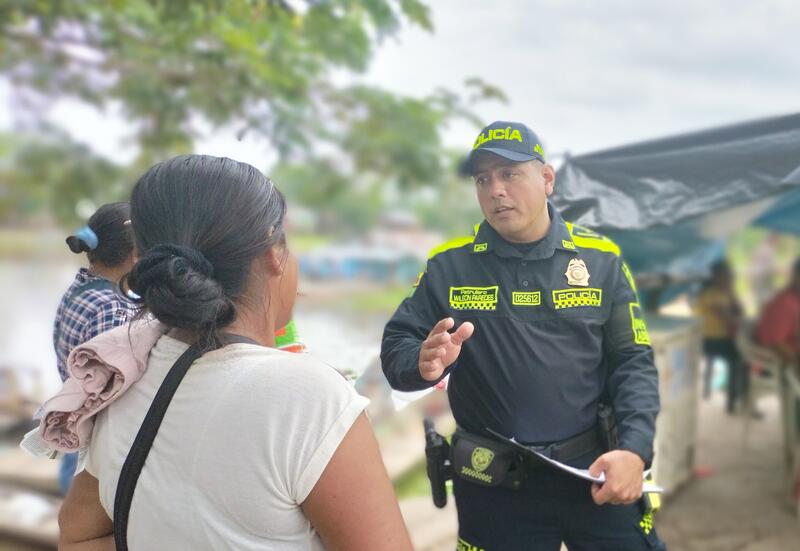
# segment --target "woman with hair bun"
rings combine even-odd
[[[87,253],[89,268],[80,268],[72,283],[63,296],[57,310],[54,326],[53,339],[59,375],[64,382],[68,377],[66,361],[72,349],[101,333],[128,322],[136,313],[136,306],[129,298],[119,291],[119,282],[130,270],[133,265],[133,239],[129,224],[129,207],[127,202],[104,204],[92,215],[87,224],[65,240],[72,252],[78,254]],[[77,454],[73,453],[62,457],[59,475],[59,484],[63,495],[68,490],[77,462]]]
[[[365,411],[366,402],[338,372],[307,354],[295,354],[275,348],[275,333],[289,322],[297,290],[297,262],[287,246],[284,226],[285,198],[272,182],[252,166],[225,158],[189,154],[155,165],[140,178],[131,195],[131,225],[140,259],[128,277],[129,288],[139,296],[144,315],[155,317],[166,331],[151,348],[142,377],[96,416],[83,472],[78,475],[60,513],[61,549],[204,550],[408,550],[412,547]]]

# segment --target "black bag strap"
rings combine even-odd
[[[116,551],[127,551],[127,528],[130,509],[135,489],[141,472],[165,414],[178,387],[191,365],[207,351],[196,345],[191,345],[176,361],[162,382],[135,438],[121,470],[115,494],[113,522]],[[259,344],[249,338],[231,334],[224,334],[219,337],[223,344],[244,343]]]

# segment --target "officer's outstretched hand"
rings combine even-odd
[[[591,489],[592,497],[596,504],[601,505],[605,503],[618,504],[629,504],[640,498],[642,494],[644,462],[637,454],[626,450],[613,450],[602,455],[589,467],[589,471],[592,476],[597,476],[601,473],[605,472],[605,481],[602,485],[593,484]]]
[[[421,347],[419,358],[419,370],[422,378],[428,381],[438,380],[446,369],[456,360],[460,353],[462,344],[473,334],[474,328],[473,323],[465,322],[455,331],[450,334],[449,330],[455,326],[454,318],[446,318],[439,321],[430,332]]]

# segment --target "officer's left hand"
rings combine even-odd
[[[644,462],[637,454],[626,450],[613,450],[602,455],[589,467],[589,471],[592,476],[597,476],[601,473],[605,472],[605,481],[602,485],[593,484],[591,489],[592,497],[596,504],[601,505],[605,503],[616,504],[629,504],[639,499],[642,494]]]

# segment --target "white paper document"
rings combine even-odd
[[[552,459],[537,451],[527,448],[532,452],[545,461],[557,468],[583,479],[597,483],[601,483],[605,482],[605,477],[603,473],[596,477],[592,476],[587,469],[578,469]],[[651,483],[643,482],[643,487],[642,491],[645,493],[663,493],[664,489]],[[646,470],[645,477],[648,473]]]
[[[502,440],[512,444],[524,453],[533,455],[556,468],[583,479],[601,484],[605,482],[605,477],[603,472],[597,477],[592,476],[587,469],[581,469],[575,468],[550,458],[538,451],[530,447],[517,442],[514,438],[508,438],[492,430],[487,428],[487,431]],[[663,493],[664,489],[661,487],[644,481],[642,491],[645,493]],[[646,476],[650,471],[645,471],[644,475]]]

